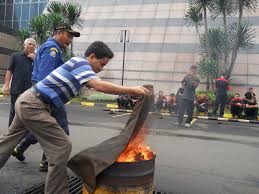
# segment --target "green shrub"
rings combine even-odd
[[[97,93],[87,96],[86,99],[89,101],[94,101],[101,102],[106,101],[104,102],[109,101],[115,101],[117,97],[113,95],[101,93],[97,92]],[[83,98],[85,98],[84,96]]]

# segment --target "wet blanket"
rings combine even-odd
[[[93,193],[95,189],[96,185],[96,179],[98,175],[108,167],[114,163],[127,146],[130,141],[135,137],[140,130],[144,124],[148,115],[149,110],[153,104],[153,86],[143,86],[149,89],[149,93],[143,97],[140,97],[124,128],[120,134],[105,141],[96,146],[88,148],[82,151],[74,156],[69,160],[68,167],[78,176],[79,176],[85,185],[89,193]]]

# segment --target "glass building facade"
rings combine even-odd
[[[26,28],[28,27],[28,23],[30,19],[41,14],[45,8],[47,4],[48,0],[0,0],[0,24],[4,25],[11,28],[18,29]]]

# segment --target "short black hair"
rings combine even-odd
[[[197,70],[198,69],[196,65],[192,65],[190,68],[190,70]]]
[[[87,49],[84,54],[86,58],[87,57],[89,57],[93,52],[98,60],[99,59],[106,58],[106,57],[110,59],[114,57],[114,53],[111,50],[104,42],[100,41],[96,41],[92,43]]]

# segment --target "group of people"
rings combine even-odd
[[[242,96],[238,93],[236,93],[234,97],[231,99],[230,104],[230,108],[233,118],[242,118],[242,114],[244,111],[245,117],[245,119],[251,120],[255,120],[257,119],[258,111],[258,105],[256,100],[256,96],[254,92],[252,87],[250,87],[246,93],[245,93],[243,98],[240,97]]]
[[[245,94],[243,98],[241,98],[239,93],[236,93],[234,97],[228,100],[229,81],[222,76],[217,79],[215,83],[215,87],[216,89],[215,94],[216,98],[215,101],[211,101],[205,92],[201,92],[197,97],[195,94],[195,87],[199,85],[198,77],[197,79],[196,74],[196,67],[191,66],[194,69],[191,69],[189,74],[183,79],[182,83],[182,87],[178,89],[177,94],[172,93],[168,100],[163,93],[163,91],[159,91],[158,95],[155,100],[155,110],[160,112],[163,110],[168,110],[170,114],[173,112],[177,114],[183,113],[182,112],[181,100],[185,107],[186,105],[186,111],[189,115],[193,115],[194,110],[196,107],[196,113],[198,116],[201,112],[206,116],[208,116],[209,107],[212,107],[212,117],[223,117],[226,106],[230,109],[233,118],[244,118],[250,120],[256,120],[258,113],[258,106],[255,94],[251,86]],[[189,126],[189,119],[187,119],[187,126]],[[220,108],[219,115],[217,115],[218,108],[219,110]],[[244,110],[244,117],[242,114]],[[183,91],[188,90],[185,92]]]
[[[0,137],[0,169],[3,167],[11,155],[15,156],[18,160],[22,161],[25,159],[24,154],[25,150],[31,145],[39,142],[43,150],[43,155],[40,170],[47,171],[47,175],[44,194],[68,194],[67,167],[67,163],[71,152],[72,144],[69,138],[69,130],[66,110],[64,105],[79,93],[80,88],[85,86],[89,88],[93,88],[97,91],[116,95],[125,94],[140,96],[147,94],[148,90],[142,86],[126,87],[114,84],[101,80],[97,75],[114,56],[110,48],[104,43],[100,41],[95,41],[85,50],[84,57],[74,57],[65,62],[63,60],[63,51],[69,46],[72,41],[73,37],[79,37],[80,33],[73,30],[69,24],[65,23],[60,23],[55,29],[52,36],[38,48],[35,54],[36,41],[30,38],[24,41],[24,51],[19,53],[13,54],[6,75],[3,90],[4,95],[11,95],[11,109],[10,114],[9,127],[6,133]]]

